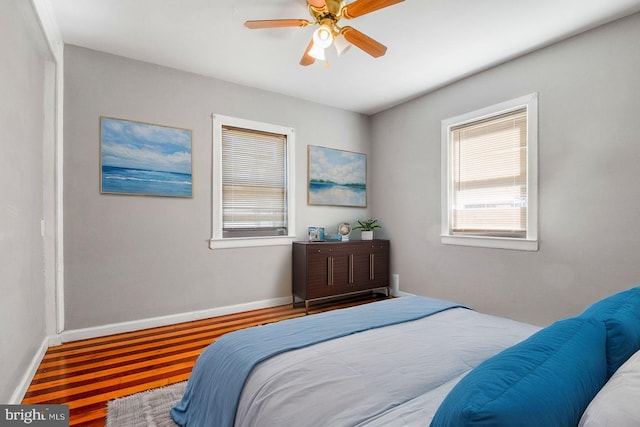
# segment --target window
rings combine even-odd
[[[538,250],[537,233],[537,93],[526,96],[446,120],[442,121],[442,186],[442,243],[451,244],[525,250]]]
[[[213,115],[213,172],[212,176],[213,200],[212,218],[213,230],[210,247],[215,248],[288,244],[295,238],[293,184],[294,134],[294,130],[290,128],[219,115]]]

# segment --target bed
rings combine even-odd
[[[403,297],[252,328],[225,335],[206,349],[197,361],[182,399],[170,412],[174,421],[181,426],[362,426],[373,427],[414,426],[569,426],[640,425],[640,416],[633,397],[640,393],[640,295],[640,286],[597,302],[578,317],[562,320],[544,328],[481,313],[455,303],[422,297]]]

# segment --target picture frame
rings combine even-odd
[[[110,117],[100,116],[100,193],[105,194],[137,195],[193,198],[192,171],[192,130]]]
[[[308,145],[308,205],[320,205],[354,207],[367,207],[367,163],[366,154],[324,147]]]
[[[311,241],[325,241],[325,229],[324,227],[312,226],[308,226],[308,240]]]

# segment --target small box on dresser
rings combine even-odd
[[[306,311],[308,311],[309,303],[318,300],[367,292],[380,291],[389,296],[389,261],[390,245],[388,240],[371,240],[365,241],[331,242],[312,242],[306,241],[294,242],[292,248],[293,255],[292,266],[292,284],[293,304],[304,302]]]

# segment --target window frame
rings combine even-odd
[[[296,238],[295,231],[295,128],[216,114],[212,114],[212,234],[209,244],[210,249],[289,245]],[[222,126],[227,126],[268,133],[281,134],[286,136],[286,165],[287,175],[286,179],[287,191],[287,236],[231,237],[223,237],[222,186]]]
[[[531,251],[538,251],[538,93],[533,93],[450,118],[441,121],[441,240],[442,244]],[[527,229],[525,238],[478,235],[469,235],[453,234],[451,225],[452,217],[454,170],[453,141],[450,137],[451,129],[459,126],[480,121],[521,109],[526,108],[527,116]]]

